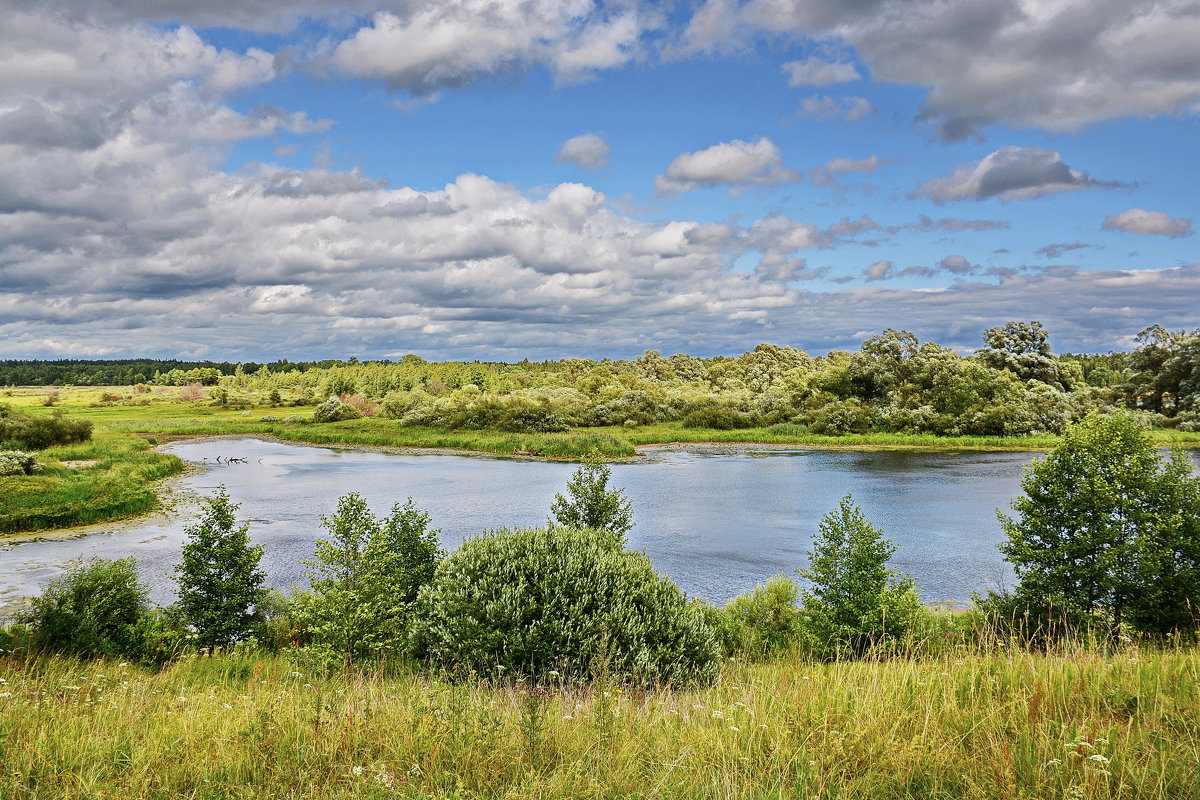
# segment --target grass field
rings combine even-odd
[[[111,662],[81,663],[59,658],[0,658],[0,798],[822,798],[908,798],[1171,799],[1200,798],[1200,654],[1194,648],[1168,651],[1083,652],[1052,654],[962,652],[933,660],[816,664],[792,657],[764,664],[726,663],[724,678],[715,687],[685,691],[633,691],[614,686],[529,688],[471,680],[454,684],[415,672],[324,677],[306,675],[285,658],[254,653],[188,657],[159,673]]]
[[[594,450],[610,458],[634,457],[637,446],[673,442],[764,443],[818,448],[1039,450],[1052,448],[1058,439],[1054,436],[1002,437],[945,437],[889,433],[837,436],[814,435],[796,426],[783,425],[728,431],[687,428],[676,422],[645,426],[578,429],[566,433],[530,434],[404,427],[390,419],[370,418],[318,425],[301,422],[311,416],[311,408],[284,406],[220,407],[201,402],[180,402],[179,390],[161,386],[141,395],[126,387],[88,387],[69,389],[28,387],[6,390],[0,401],[26,413],[52,413],[43,403],[52,392],[57,398],[55,409],[93,421],[97,435],[89,445],[43,451],[50,468],[38,477],[0,478],[0,534],[76,526],[144,513],[156,507],[155,480],[180,472],[182,465],[176,458],[154,452],[149,447],[170,437],[201,435],[268,435],[291,441],[325,445],[447,448],[506,455],[518,450],[539,452],[552,459],[575,460]],[[1200,434],[1161,429],[1153,434],[1161,442],[1200,447]],[[99,459],[96,465],[76,470],[56,465],[63,461]]]

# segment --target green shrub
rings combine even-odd
[[[33,599],[28,609],[18,614],[18,621],[31,627],[35,646],[47,650],[83,657],[140,655],[142,640],[141,629],[149,612],[146,587],[139,583],[134,559],[130,557],[111,561],[95,560],[79,566],[51,582],[43,594]]]
[[[49,447],[86,441],[91,438],[93,426],[90,421],[73,419],[64,416],[60,410],[56,410],[53,414],[32,416],[12,411],[0,417],[0,447],[7,449],[32,450],[41,450]]]
[[[313,559],[304,563],[313,569],[308,573],[313,591],[297,593],[287,612],[298,639],[311,648],[314,660],[350,664],[404,653],[411,607],[421,587],[430,581],[443,554],[438,544],[437,529],[430,529],[430,516],[416,508],[410,497],[405,505],[394,504],[390,515],[382,520],[375,517],[360,494],[352,493],[340,498],[335,514],[322,518],[322,524],[330,533],[329,538],[316,540]]]
[[[682,684],[713,681],[719,674],[720,656],[717,640],[702,611],[689,603],[681,590],[670,580],[657,574],[645,554],[627,551],[589,530],[556,527],[494,532],[469,540],[439,565],[432,583],[421,591],[412,635],[416,654],[440,665],[543,679],[553,670],[567,677],[584,679],[613,674],[638,683]]]
[[[727,654],[753,658],[764,658],[784,652],[800,639],[802,615],[797,605],[798,589],[794,581],[781,575],[731,600],[710,618],[718,625],[722,646]]]
[[[26,476],[41,472],[45,466],[38,462],[35,455],[17,450],[0,451],[0,477],[9,476]]]
[[[567,484],[568,496],[558,494],[552,504],[549,524],[602,531],[609,535],[617,546],[624,547],[626,534],[633,528],[632,507],[622,489],[608,489],[608,480],[611,476],[611,470],[597,453],[592,452],[585,457],[584,462],[577,470]]]
[[[749,415],[730,406],[721,404],[712,404],[702,406],[692,411],[683,417],[682,424],[688,428],[706,428],[720,430],[728,430],[749,428],[755,426],[755,420]]]
[[[336,396],[331,395],[328,399],[315,407],[313,414],[313,421],[319,423],[326,423],[357,419],[362,416],[358,409],[351,405],[343,402]]]

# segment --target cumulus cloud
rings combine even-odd
[[[862,77],[853,63],[849,61],[831,61],[818,56],[811,56],[806,59],[784,63],[781,68],[787,77],[788,85],[793,87],[805,85],[816,86],[824,86],[855,81]]]
[[[844,119],[849,122],[859,121],[874,112],[874,108],[866,98],[854,96],[844,96],[812,95],[801,100],[798,109],[801,114],[821,122],[837,119]]]
[[[1118,186],[1115,182],[1098,180],[1082,172],[1070,168],[1057,152],[1037,147],[1004,146],[979,161],[962,166],[950,175],[924,182],[909,197],[926,196],[938,204],[959,200],[980,200],[996,197],[1004,201],[1035,198],[1049,193],[1074,191],[1092,188]]]
[[[611,153],[611,148],[602,136],[594,133],[585,133],[566,140],[562,145],[555,159],[558,163],[575,163],[587,170],[595,170],[610,166],[608,157]]]
[[[621,66],[636,56],[644,22],[634,9],[609,14],[594,0],[458,0],[454,2],[423,2],[404,9],[379,11],[372,16],[371,24],[337,45],[330,58],[334,66],[355,76],[382,79],[390,88],[424,96],[442,88],[459,88],[485,77],[508,73],[521,73],[539,64],[549,67],[560,80],[580,80],[596,70]]]
[[[671,194],[717,186],[729,186],[734,192],[753,185],[773,186],[801,181],[802,173],[784,166],[781,151],[769,138],[761,137],[753,142],[738,140],[724,142],[696,152],[682,153],[669,164],[665,172],[656,179],[656,189],[659,194]]]
[[[1118,214],[1107,216],[1102,227],[1106,230],[1121,230],[1126,232],[1174,237],[1185,236],[1190,233],[1192,221],[1190,218],[1172,218],[1164,211],[1149,211],[1138,208],[1132,208]]]
[[[711,53],[732,50],[763,34],[799,37],[833,36],[852,48],[876,80],[930,87],[921,114],[948,140],[980,137],[982,128],[997,122],[1058,132],[1071,131],[1106,119],[1194,112],[1200,102],[1200,83],[1195,42],[1200,41],[1200,19],[1192,0],[1090,0],[1085,7],[1075,2],[1026,2],[1022,0],[959,0],[951,4],[934,0],[809,0],[801,4],[771,0],[707,0],[694,14],[676,47],[680,53]]]

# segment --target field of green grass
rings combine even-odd
[[[1053,448],[1057,436],[998,437],[945,437],[889,433],[836,436],[815,435],[795,426],[784,425],[728,431],[688,428],[677,422],[643,426],[576,429],[566,433],[526,434],[400,426],[394,419],[370,418],[323,424],[304,424],[312,408],[287,406],[222,407],[200,402],[180,402],[178,390],[162,386],[140,395],[125,387],[54,389],[29,387],[6,390],[0,401],[26,413],[52,413],[43,403],[51,391],[58,397],[54,409],[93,421],[96,433],[92,444],[43,451],[50,469],[38,476],[0,479],[0,491],[6,499],[0,510],[0,534],[76,526],[144,513],[157,505],[154,482],[183,469],[178,459],[154,452],[150,447],[172,437],[210,435],[267,435],[290,441],[322,445],[447,448],[504,455],[518,450],[539,452],[552,459],[576,460],[594,450],[609,458],[633,457],[639,445],[698,442],[783,444],[817,448],[1038,450]],[[1153,434],[1161,442],[1200,447],[1200,434],[1161,429]],[[62,461],[99,459],[97,465],[76,469],[57,466]],[[104,400],[105,395],[125,398],[116,402]]]
[[[1191,648],[1166,651],[1080,652],[1052,654],[966,652],[935,659],[817,664],[793,656],[761,665],[728,661],[723,679],[710,689],[641,691],[609,686],[531,688],[470,679],[456,683],[413,672],[322,677],[308,674],[284,657],[254,653],[186,657],[160,673],[114,662],[83,663],[56,657],[0,657],[0,798],[688,798],[910,798],[962,800],[990,798],[1183,800],[1200,796],[1200,652]]]

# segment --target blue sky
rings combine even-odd
[[[713,0],[675,4],[574,0],[390,0],[384,3],[262,2],[161,3],[0,0],[8,23],[0,38],[0,357],[161,356],[225,359],[421,356],[484,359],[628,356],[649,348],[702,355],[742,352],[765,340],[825,353],[893,326],[966,352],[981,345],[983,329],[1013,319],[1040,319],[1060,352],[1123,349],[1148,324],[1196,328],[1200,273],[1193,231],[1200,89],[1200,9],[1191,1],[1043,0]]]

